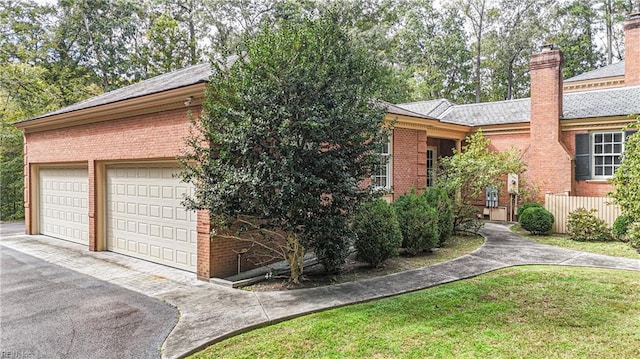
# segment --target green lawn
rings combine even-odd
[[[505,269],[474,278],[440,286],[414,293],[336,309],[299,318],[249,332],[218,343],[195,355],[195,358],[512,358],[640,358],[640,273],[587,268],[531,266]]]

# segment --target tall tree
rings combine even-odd
[[[475,61],[475,98],[476,102],[480,102],[482,89],[481,64],[483,37],[485,33],[492,25],[497,13],[497,8],[495,8],[492,0],[460,0],[460,4],[464,14],[469,23],[472,30],[475,52],[474,51]]]
[[[485,56],[484,66],[489,72],[489,85],[484,98],[488,100],[507,100],[528,95],[529,82],[527,77],[528,71],[528,60],[536,45],[541,45],[543,35],[547,27],[545,20],[548,16],[548,9],[553,8],[555,1],[551,0],[544,1],[536,0],[515,1],[503,0],[499,4],[499,10],[496,16],[495,25],[486,33],[483,48]]]
[[[196,193],[186,202],[190,209],[208,209],[216,224],[215,232],[224,236],[225,223],[248,217],[264,233],[281,237],[290,266],[292,283],[298,282],[302,273],[302,260],[306,246],[329,247],[336,238],[319,232],[342,233],[347,220],[361,201],[372,196],[370,188],[358,185],[369,176],[378,160],[375,151],[382,143],[384,110],[374,99],[384,97],[384,77],[388,74],[367,52],[355,46],[335,17],[323,17],[317,20],[283,22],[277,27],[266,27],[246,43],[245,52],[230,69],[219,67],[210,80],[203,114],[197,123],[200,134],[188,142],[190,150],[184,161],[183,180],[196,184]]]
[[[473,65],[471,52],[467,47],[460,11],[454,7],[449,7],[440,12],[434,9],[430,0],[412,2],[402,18],[400,24],[400,29],[395,35],[395,48],[393,52],[397,59],[399,67],[405,72],[411,85],[412,96],[414,100],[445,98],[459,102],[471,102],[473,95],[472,71]]]
[[[138,51],[134,58],[138,65],[143,67],[144,77],[152,77],[184,67],[191,63],[190,58],[193,49],[190,45],[189,35],[187,31],[181,29],[178,22],[167,13],[163,13],[151,19],[151,24],[145,34],[145,42],[138,47]]]
[[[140,25],[143,17],[142,8],[139,2],[131,0],[61,0],[59,4],[60,18],[58,27],[68,34],[77,33],[76,42],[71,44],[73,51],[80,56],[78,61],[92,70],[99,79],[101,88],[106,91],[123,86],[141,78],[140,69],[134,62],[132,54],[137,50],[135,46],[140,36]]]

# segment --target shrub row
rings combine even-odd
[[[453,232],[454,217],[452,201],[443,189],[431,189],[421,194],[416,194],[415,190],[408,194],[402,195],[392,205],[381,199],[365,203],[361,206],[354,219],[353,228],[355,235],[355,246],[359,259],[377,267],[381,265],[388,259],[397,254],[397,250],[401,246],[409,253],[414,255],[420,251],[443,245]]]

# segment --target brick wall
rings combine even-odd
[[[98,198],[96,186],[98,164],[107,161],[174,160],[185,148],[184,140],[189,134],[190,129],[189,116],[184,108],[108,121],[40,132],[29,133],[25,134],[25,183],[29,183],[31,169],[34,164],[75,163],[84,163],[88,166],[89,180],[89,250],[100,250],[98,243],[96,210]],[[233,249],[238,249],[244,244],[218,243],[213,247],[210,246],[209,234],[210,230],[208,213],[200,211],[198,215],[197,236],[197,253],[198,258],[196,270],[198,278],[207,279],[213,276],[226,276],[237,271],[237,256]],[[27,184],[25,191],[26,232],[31,234],[35,234],[31,224],[31,195]],[[194,116],[198,116],[201,110],[197,107],[192,109]],[[251,263],[245,263],[242,270],[251,269]]]
[[[541,197],[546,193],[557,194],[571,192],[573,183],[572,177],[573,171],[572,155],[566,149],[560,139],[560,117],[562,113],[562,74],[561,70],[563,59],[560,51],[548,49],[533,55],[530,62],[531,74],[530,148],[527,152],[528,175],[540,189]]]
[[[490,150],[502,152],[515,148],[519,151],[521,158],[525,163],[528,163],[529,159],[530,138],[529,133],[494,133],[484,135],[491,141]],[[499,206],[508,206],[511,199],[506,186],[507,178],[505,177],[503,181],[504,186],[499,189]],[[524,178],[519,179],[522,187],[527,183],[536,183],[538,179],[534,177],[534,173],[528,171],[524,173]]]
[[[625,86],[631,86],[640,85],[640,13],[635,14],[630,16],[624,24],[625,36]]]
[[[181,153],[184,147],[184,140],[189,134],[190,126],[186,110],[181,109],[138,116],[65,128],[26,134],[26,154],[30,163],[47,163],[98,160],[116,160],[174,158]],[[199,115],[196,110],[194,116]]]
[[[426,186],[426,149],[427,147],[425,131],[400,128],[393,129],[393,149],[392,154],[393,170],[393,198],[396,199],[401,195],[408,192],[413,188],[422,189]]]

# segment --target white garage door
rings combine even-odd
[[[39,172],[39,219],[40,233],[49,236],[67,240],[82,244],[88,245],[88,172],[86,168],[41,168]]]
[[[195,272],[197,247],[196,212],[185,210],[181,203],[184,194],[192,190],[191,186],[180,182],[174,175],[179,170],[174,167],[162,166],[139,167],[108,167],[107,172],[107,250],[132,256],[170,266]]]

